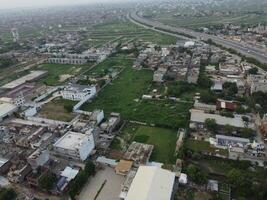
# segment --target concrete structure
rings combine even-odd
[[[4,89],[13,89],[27,82],[36,80],[46,75],[47,73],[47,71],[37,70],[39,71],[31,71],[31,73],[27,75],[13,81],[4,85],[4,86],[1,87]]]
[[[85,64],[89,61],[86,59],[78,58],[74,59],[76,58],[49,58],[48,61],[48,63],[57,64],[75,64],[80,65]]]
[[[197,109],[207,111],[216,111],[216,105],[214,105],[202,103],[197,100],[196,100],[194,104],[194,108]]]
[[[76,101],[80,101],[88,97],[88,95],[91,99],[96,93],[96,87],[94,86],[86,86],[78,85],[72,84],[74,85],[69,85],[64,88],[61,92],[63,98],[66,99]]]
[[[58,154],[68,157],[81,160],[83,161],[88,157],[95,147],[94,139],[93,134],[84,134],[70,131],[61,137],[54,145],[54,151]]]
[[[175,174],[167,170],[156,167],[142,166],[140,166],[133,180],[125,200],[169,200],[172,198],[175,178]]]
[[[118,163],[117,162],[116,160],[104,157],[105,156],[99,156],[96,161],[97,162],[101,164],[107,165],[112,167],[116,167]]]
[[[249,144],[250,144],[250,140],[246,138],[234,137],[222,135],[216,135],[216,137],[217,145],[222,146],[226,146],[233,145],[237,144],[241,146],[245,146]]]
[[[42,151],[39,149],[38,149],[30,155],[27,159],[28,163],[31,165],[32,169],[36,169],[40,166],[44,166],[43,165],[48,162],[49,158],[49,151],[47,150]]]
[[[263,80],[261,80],[257,82],[252,82],[250,90],[251,94],[255,93],[256,92],[261,91],[265,93],[266,91],[267,93],[267,80],[265,79]]]
[[[224,109],[234,111],[237,107],[237,105],[232,101],[219,100],[221,99],[217,100],[216,105],[217,110]]]
[[[17,111],[17,106],[14,105],[9,103],[3,103],[1,104],[0,105],[0,122],[2,121],[6,118],[10,116],[15,112]]]
[[[0,157],[0,174],[5,174],[9,169],[9,168],[11,165],[10,161],[8,159]]]
[[[101,124],[100,126],[101,130],[105,132],[110,133],[115,129],[120,122],[121,118],[120,119],[120,114],[118,113],[111,113],[110,116],[107,121]]]
[[[217,125],[223,126],[228,125],[238,128],[246,128],[246,127],[254,129],[255,127],[254,125],[250,123],[246,124],[243,120],[241,116],[236,116],[233,118],[222,116],[221,115],[205,113],[204,111],[200,110],[193,109],[189,112],[191,112],[190,125],[191,128],[198,127],[204,127],[205,120],[208,119],[213,119],[215,120]]]
[[[137,166],[142,165],[146,165],[148,162],[154,148],[154,146],[152,145],[135,142],[132,142],[132,143],[128,148],[123,157],[123,159],[127,160],[131,160],[134,161],[134,165]]]
[[[122,160],[121,159],[115,168],[116,174],[122,175],[124,176],[128,174],[132,167],[133,163],[133,161]]]

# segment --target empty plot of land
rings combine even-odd
[[[177,131],[175,130],[163,128],[155,127],[145,126],[129,123],[124,127],[120,136],[115,138],[111,146],[111,148],[118,150],[125,149],[125,146],[130,144],[134,141],[154,145],[154,149],[151,158],[152,162],[153,161],[161,162],[165,164],[172,164],[176,161],[174,156],[176,144],[177,136]]]
[[[118,175],[116,175],[114,169],[109,167],[106,167],[102,170],[98,171],[94,177],[91,177],[81,192],[79,196],[79,200],[117,200],[119,199],[119,195],[121,191],[121,186],[125,179],[125,177]],[[97,197],[98,190],[99,192],[98,196]]]
[[[58,98],[42,106],[42,108],[39,114],[42,118],[43,117],[50,119],[68,122],[72,120],[76,115],[73,113],[71,113],[72,109],[72,107],[78,102],[68,100],[60,99],[62,98]]]

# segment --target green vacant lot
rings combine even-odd
[[[116,68],[121,68],[125,66],[131,66],[132,62],[132,60],[123,58],[121,57],[111,57],[113,58],[109,58],[104,61],[96,66],[96,67],[89,71],[84,74],[96,77],[101,77],[109,73],[107,72],[115,69]]]
[[[148,70],[136,70],[132,69],[132,60],[128,60],[126,56],[121,63],[125,68],[118,78],[100,92],[96,98],[91,102],[84,105],[82,109],[87,111],[91,111],[95,109],[103,109],[106,114],[112,112],[119,112],[124,119],[140,121],[155,125],[175,128],[185,126],[188,115],[188,111],[192,104],[184,103],[176,103],[169,101],[164,100],[160,101],[144,101],[140,100],[141,96],[147,93],[152,80],[152,76],[153,72]],[[107,65],[109,66],[109,61],[107,61]],[[102,69],[103,65],[99,65]]]
[[[58,98],[42,106],[40,113],[39,113],[41,117],[47,117],[45,118],[56,120],[68,122],[72,120],[76,115],[70,111],[72,110],[71,109],[77,102],[69,100],[65,100],[61,98]]]
[[[91,66],[91,64],[85,65],[78,65],[60,64],[44,64],[40,66],[39,69],[46,70],[48,71],[48,75],[42,79],[41,78],[41,82],[46,83],[44,84],[55,86],[53,85],[58,85],[64,83],[67,79],[68,76],[72,76],[82,72],[82,71]]]
[[[174,154],[176,144],[177,136],[177,131],[170,129],[161,128],[155,127],[144,126],[130,123],[128,123],[124,128],[121,133],[113,142],[111,146],[112,149],[120,150],[124,149],[134,141],[144,143],[150,144],[154,145],[154,149],[151,158],[152,162],[153,161],[161,162],[165,164],[171,164],[175,163],[175,159]]]
[[[152,161],[156,161],[161,162],[167,164],[171,164],[175,163],[175,159],[174,155],[177,135],[175,131],[168,129],[152,127],[144,126],[140,126],[137,130],[133,139],[133,141],[135,141],[154,145],[154,149],[151,158]]]

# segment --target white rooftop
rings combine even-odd
[[[70,131],[60,138],[54,145],[55,147],[60,148],[71,150],[78,150],[81,145],[83,141],[88,139],[88,135],[76,132],[72,132]]]
[[[6,162],[7,164],[8,160],[4,158],[0,158],[0,167],[2,167]]]
[[[204,123],[206,119],[215,119],[217,124],[223,126],[228,124],[234,127],[244,128],[246,127],[241,117],[237,117],[231,118],[215,114],[204,113],[204,112],[200,110],[192,109],[191,112],[191,116],[190,120],[191,122],[195,122]],[[249,127],[252,128],[254,127]]]
[[[167,170],[158,167],[152,166],[140,166],[132,183],[129,190],[126,199],[127,200],[170,200],[172,195],[174,182],[175,178],[175,174]]]
[[[71,169],[73,168],[67,166],[64,170],[64,171],[61,172],[61,176],[66,177],[68,181],[69,181],[75,178],[79,171],[80,170],[75,169]]]
[[[18,108],[14,105],[9,103],[3,103],[1,104],[0,105],[0,117],[3,117],[11,112],[13,112]]]
[[[6,84],[2,86],[2,88],[7,89],[12,89],[21,85],[28,81],[30,81],[46,73],[46,71],[39,70],[37,71],[31,71],[31,73],[20,78]]]

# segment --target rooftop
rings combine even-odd
[[[228,124],[234,127],[244,128],[246,127],[241,117],[237,117],[231,118],[215,114],[204,113],[204,112],[200,110],[192,109],[191,112],[191,116],[190,121],[193,122],[197,122],[204,123],[206,119],[215,119],[217,124],[219,125],[223,125],[223,126]],[[251,128],[253,128],[252,126]]]
[[[70,131],[60,138],[54,145],[55,147],[60,148],[72,150],[74,150],[78,149],[82,142],[88,138],[88,135],[76,132],[72,132]]]
[[[27,82],[28,81],[34,80],[35,79],[47,73],[47,71],[37,70],[39,71],[31,71],[31,73],[20,78],[8,83],[3,86],[2,87],[2,88],[7,89],[12,89],[21,85]]]
[[[8,159],[2,158],[0,158],[0,166],[1,168],[4,164],[8,162]]]
[[[223,139],[239,142],[250,143],[250,140],[246,138],[235,137],[222,135],[216,135],[216,139]]]
[[[130,187],[129,191],[127,195],[126,200],[137,200],[135,199],[142,200],[170,200],[172,195],[174,182],[175,178],[175,174],[167,170],[158,167],[144,166],[140,166],[132,183]]]
[[[5,115],[9,113],[9,112],[13,112],[17,107],[15,105],[8,103],[2,103],[4,104],[0,104],[0,117]]]

